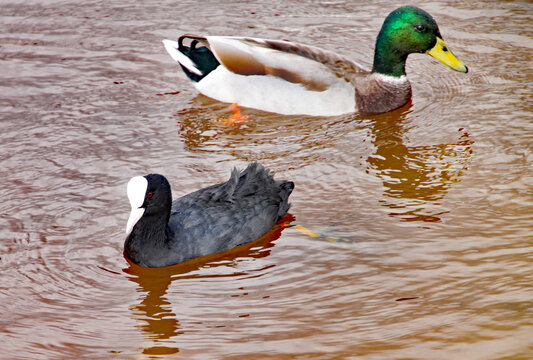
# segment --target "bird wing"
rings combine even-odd
[[[347,78],[348,73],[355,73],[363,71],[358,65],[331,52],[308,46],[286,41],[268,40],[253,38],[214,36],[206,36],[206,44],[211,50],[219,62],[232,72],[243,75],[269,75],[281,78],[289,82],[301,84],[310,90],[323,91],[340,78]]]

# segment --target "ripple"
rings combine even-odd
[[[531,18],[521,2],[491,2],[481,10],[473,4],[426,3],[455,54],[469,66],[469,74],[456,73],[425,56],[410,56],[406,68],[413,86],[413,101],[401,109],[382,115],[327,117],[283,116],[246,109],[250,122],[226,128],[216,120],[229,114],[227,106],[199,95],[161,47],[160,40],[184,32],[285,38],[334,50],[368,66],[383,14],[396,8],[392,2],[356,2],[221,4],[187,2],[187,11],[202,17],[183,16],[183,9],[164,1],[153,6],[79,3],[33,2],[30,7],[7,3],[3,8],[0,39],[2,71],[0,165],[3,180],[0,189],[0,301],[4,310],[0,325],[4,356],[41,359],[90,357],[95,359],[179,356],[192,359],[288,358],[447,359],[453,354],[462,359],[531,358],[531,222],[531,71],[528,36]],[[291,197],[293,222],[325,236],[342,236],[356,241],[346,244],[313,239],[291,226],[238,251],[176,268],[135,271],[121,255],[128,209],[124,186],[131,176],[158,171],[170,178],[175,197],[226,179],[232,167],[243,167],[251,160],[260,160],[280,178],[295,180],[296,187]]]

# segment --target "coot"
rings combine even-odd
[[[172,201],[170,184],[164,176],[157,174],[133,177],[128,183],[127,192],[132,209],[127,225],[124,255],[135,264],[147,267],[162,267],[177,264],[198,257],[228,250],[240,245],[254,241],[263,235],[279,220],[284,217],[290,206],[288,198],[294,187],[294,182],[275,179],[261,164],[254,162],[241,172],[234,168],[228,181],[201,189]]]

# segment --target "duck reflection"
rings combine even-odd
[[[377,117],[371,125],[372,142],[377,150],[367,158],[369,170],[382,180],[385,189],[384,193],[385,197],[380,201],[382,205],[391,209],[390,216],[398,216],[404,221],[422,221],[431,222],[440,221],[440,216],[444,211],[437,206],[453,184],[459,182],[471,163],[473,142],[466,131],[460,128],[457,142],[445,144],[411,146],[405,144],[407,130],[406,116],[411,112],[406,108]]]
[[[244,110],[252,118],[245,127],[219,127],[214,119],[229,114],[227,106],[198,95],[192,106],[177,114],[180,119],[180,133],[188,151],[219,151],[223,147],[225,153],[245,161],[256,159],[258,153],[267,158],[281,158],[287,155],[305,152],[307,156],[291,156],[291,167],[302,166],[298,161],[322,160],[326,157],[338,162],[342,159],[352,159],[355,152],[360,151],[366,159],[367,171],[380,179],[384,186],[384,191],[379,203],[390,210],[389,215],[407,221],[439,222],[446,210],[439,204],[454,183],[460,182],[471,163],[473,142],[466,131],[460,129],[453,142],[428,145],[411,145],[410,143],[428,143],[427,139],[415,139],[412,134],[416,132],[417,113],[413,111],[411,103],[395,111],[378,115],[366,116],[355,114],[339,117],[309,117],[287,116],[260,112],[250,109]],[[357,144],[346,142],[344,148],[338,144],[355,132],[361,134]],[[374,149],[364,145],[369,139]],[[420,123],[427,124],[426,118]],[[362,166],[358,163],[352,166]]]
[[[332,122],[332,117],[291,116],[275,114],[247,108],[242,108],[243,115],[248,116],[248,120],[233,126],[224,125],[219,120],[229,117],[232,112],[228,104],[217,102],[202,95],[198,95],[188,107],[179,111],[175,115],[178,121],[180,137],[187,151],[194,152],[210,152],[219,151],[223,148],[224,152],[242,158],[248,147],[256,145],[276,143],[277,139],[284,136],[296,136],[301,139],[316,133],[316,130],[326,126]],[[291,149],[279,149],[284,152]],[[243,143],[247,145],[242,148]],[[329,138],[324,140],[328,142]]]
[[[276,239],[280,237],[283,229],[288,226],[295,218],[289,214],[281,220],[266,234],[257,240],[222,253],[209,255],[180,264],[162,268],[147,268],[138,266],[128,261],[129,267],[122,270],[131,276],[127,276],[129,280],[139,285],[137,290],[140,294],[139,303],[130,307],[133,317],[137,320],[146,340],[146,344],[142,346],[144,355],[165,355],[178,353],[180,349],[176,346],[177,338],[183,331],[176,314],[172,309],[172,303],[166,295],[171,282],[181,279],[209,276],[215,277],[218,275],[200,275],[199,270],[223,265],[235,267],[242,258],[262,258],[269,255]]]

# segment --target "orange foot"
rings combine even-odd
[[[246,121],[249,117],[245,115],[242,115],[238,103],[232,103],[229,107],[232,112],[234,113],[227,118],[219,118],[218,121],[220,124],[228,126],[233,126],[239,123]]]

